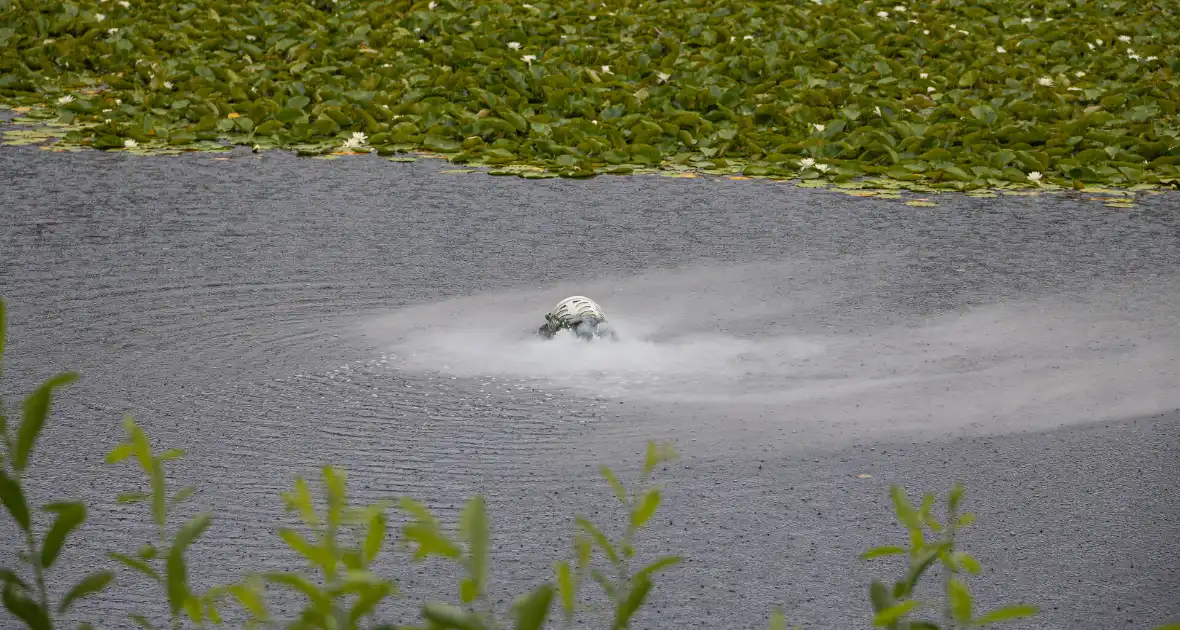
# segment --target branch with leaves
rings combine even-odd
[[[71,588],[56,606],[51,605],[46,579],[48,572],[59,558],[69,535],[82,525],[88,516],[84,503],[76,501],[58,501],[41,505],[41,511],[53,515],[53,522],[48,532],[39,540],[23,483],[36,442],[48,418],[54,391],[77,380],[77,374],[65,373],[46,381],[23,401],[21,420],[15,436],[10,432],[4,401],[0,398],[0,441],[2,448],[0,467],[0,500],[23,534],[24,551],[19,556],[32,572],[33,578],[31,585],[12,568],[0,568],[0,580],[3,584],[0,600],[9,612],[34,630],[49,630],[55,626],[55,617],[68,612],[73,604],[80,599],[101,591],[112,582],[114,575],[111,571],[101,571],[88,575]],[[4,302],[0,299],[0,377],[3,373],[3,358],[6,342],[7,316]]]

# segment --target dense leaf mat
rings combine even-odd
[[[302,154],[436,152],[457,163],[541,176],[584,176],[652,169],[813,179],[911,182],[938,189],[1168,185],[1180,184],[1178,131],[1180,4],[1173,2],[1070,0],[1041,1],[947,0],[908,4],[854,0],[674,0],[497,2],[488,0],[197,0],[159,3],[140,0],[0,0],[0,100],[32,120],[53,121],[4,136],[11,145],[54,139],[61,150],[83,146],[148,153],[171,150],[216,150],[228,144],[293,149]]]

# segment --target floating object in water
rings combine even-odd
[[[607,321],[606,315],[600,305],[585,296],[570,296],[560,301],[551,312],[545,315],[545,323],[538,329],[538,335],[545,339],[553,339],[561,330],[570,330],[575,336],[586,341],[601,339],[617,340],[617,335]]]

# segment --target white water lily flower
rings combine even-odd
[[[605,74],[614,74],[611,70],[609,65],[604,65],[602,66],[601,67],[601,72]]]
[[[1075,74],[1076,77],[1081,78],[1086,76],[1086,73],[1082,71],[1077,71]]]
[[[1158,59],[1158,57],[1156,56],[1149,56],[1144,60],[1149,61],[1153,61]]]
[[[1128,48],[1127,51],[1128,57],[1131,59],[1138,61],[1142,58],[1141,57],[1131,49]]]
[[[932,86],[928,86],[927,91],[928,93],[932,93],[936,91],[936,88]]]
[[[671,75],[667,73],[662,72],[658,72],[657,75],[660,83],[666,82],[670,79]]]
[[[117,3],[124,8],[130,8],[130,4],[131,3],[126,0],[121,0],[121,1]]]
[[[124,142],[124,148],[136,148],[139,144],[133,139],[126,139]]]
[[[248,41],[254,41],[256,40],[256,36],[252,35],[246,35],[245,38]]]
[[[971,32],[962,29],[958,29],[957,32],[967,35],[971,34],[969,33]]]
[[[433,0],[430,1],[428,5],[428,9],[431,10],[435,9],[437,7],[437,3]]]
[[[1123,35],[1118,37],[1119,41],[1126,43],[1130,42],[1132,38],[1129,36]]]
[[[99,13],[95,13],[94,17],[97,22],[101,22],[105,20],[106,17],[105,14]]]
[[[1042,175],[1039,171],[1035,171],[1028,173],[1027,178],[1034,182],[1038,182],[1042,179]]]
[[[588,18],[592,21],[596,21],[597,16],[592,15]]]
[[[1087,46],[1088,46],[1090,50],[1095,50],[1096,47],[1094,43],[1087,42]]]
[[[889,17],[890,16],[889,12],[885,11],[878,11],[876,15],[880,18],[884,19]]]
[[[825,125],[816,123],[813,123],[813,128],[818,132],[823,132],[825,129]]]
[[[1098,46],[1100,46],[1104,45],[1104,40],[1100,39],[1096,39],[1095,42]]]
[[[732,43],[736,41],[736,36],[731,36],[730,41],[730,43]]]
[[[929,35],[930,33],[930,31],[928,30],[923,30],[923,34],[925,35]]]
[[[1024,17],[1026,18],[1022,18],[1021,22],[1024,23],[1030,23],[1033,21],[1031,17]]]
[[[521,44],[518,42],[513,41],[507,44],[508,48],[512,49],[513,50],[517,50],[521,49]]]
[[[363,132],[358,131],[352,134],[351,139],[356,141],[362,144],[367,142],[367,135]]]
[[[170,91],[173,87],[173,85],[170,81],[166,81],[162,84],[165,89],[169,89]]]
[[[825,173],[831,168],[829,164],[819,163],[814,166],[815,169]]]
[[[1007,53],[1006,49],[1002,46],[997,46],[996,48],[996,52],[999,53]]]
[[[598,122],[595,118],[595,120],[591,120],[591,123],[595,125],[597,125],[599,124],[599,120]]]
[[[753,40],[755,38],[751,35],[747,35],[743,37],[744,40],[749,41]]]
[[[530,64],[538,58],[534,55],[525,55],[520,59],[526,63]]]
[[[810,168],[815,165],[815,160],[809,157],[801,160],[800,165],[801,168],[804,169]]]
[[[102,110],[102,113],[108,113],[114,110],[110,108],[107,108]]]
[[[874,106],[874,110],[877,116],[881,116],[883,115],[879,106]]]
[[[919,76],[922,79],[927,79],[928,77],[928,73],[922,72],[924,73],[920,73]]]
[[[1047,77],[1040,77],[1037,81],[1040,86],[1050,87],[1054,85],[1054,82],[1052,78],[1045,76]]]
[[[44,45],[48,45],[53,43],[56,41],[53,39],[46,39],[41,43]]]
[[[121,99],[115,99],[116,106],[117,105],[121,105],[122,102]]]
[[[533,5],[526,3],[521,5],[523,6],[521,7],[528,9],[532,9],[534,8]]]
[[[905,6],[901,5],[896,5],[893,9],[893,11],[898,12],[904,12],[907,10]]]
[[[108,35],[113,35],[117,34],[119,29],[117,28],[112,28],[108,29]]]
[[[66,95],[61,97],[56,101],[60,104],[67,104],[72,102],[76,99],[71,95]]]

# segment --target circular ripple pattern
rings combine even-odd
[[[172,489],[194,484],[199,493],[177,516],[212,508],[215,524],[193,550],[194,579],[202,586],[299,563],[273,533],[284,520],[279,492],[328,463],[345,467],[356,503],[413,494],[453,523],[467,496],[486,492],[494,520],[496,599],[505,602],[549,574],[566,549],[574,512],[608,523],[620,518],[595,468],[605,462],[630,475],[646,438],[675,439],[686,457],[667,469],[668,498],[642,549],[689,558],[657,586],[641,627],[759,628],[775,604],[808,628],[859,628],[866,617],[864,548],[893,541],[887,484],[934,491],[961,477],[980,519],[971,550],[1003,580],[980,580],[980,608],[1020,599],[1040,603],[1046,612],[1027,628],[1143,627],[1177,617],[1178,556],[1158,541],[1177,540],[1177,373],[1180,217],[1173,197],[1145,197],[1133,212],[1113,211],[1070,194],[1050,199],[942,199],[931,209],[791,188],[776,183],[622,178],[586,182],[443,176],[429,163],[396,166],[374,159],[323,161],[245,154],[154,160],[114,154],[53,155],[33,150],[0,150],[0,288],[12,318],[3,393],[22,392],[58,370],[77,369],[84,379],[63,393],[39,445],[29,483],[36,501],[77,495],[93,505],[91,521],[53,570],[64,583],[155,536],[141,505],[114,505],[115,494],[144,488],[132,466],[103,466],[123,412],[132,412],[159,448],[184,447],[188,454],[169,469]],[[600,301],[625,337],[614,346],[545,345],[531,338],[545,309],[571,293]],[[381,566],[401,580],[406,597],[387,611],[397,621],[414,622],[414,602],[453,590],[449,574],[432,565],[408,566],[398,558]],[[79,608],[118,626],[130,611],[161,621],[156,591],[121,575],[119,588]],[[554,265],[574,248],[588,254],[584,265]]]

